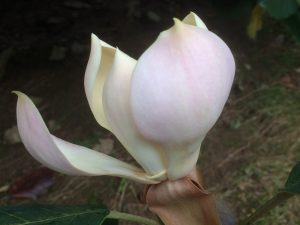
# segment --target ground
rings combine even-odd
[[[244,17],[225,14],[219,11],[206,1],[176,1],[166,0],[157,2],[138,0],[126,1],[116,0],[112,2],[103,0],[87,1],[41,1],[30,0],[17,2],[3,1],[0,17],[0,136],[0,190],[40,166],[26,151],[21,143],[11,144],[5,135],[6,131],[16,125],[15,111],[16,97],[11,94],[11,90],[21,90],[34,99],[45,121],[51,124],[54,134],[69,141],[87,146],[104,148],[98,141],[109,140],[114,142],[114,147],[105,150],[111,155],[128,162],[134,161],[111,134],[97,125],[89,109],[83,87],[83,77],[89,53],[90,41],[90,33],[94,33],[107,42],[118,47],[133,57],[138,58],[142,53],[155,39],[160,32],[171,26],[173,17],[183,18],[189,11],[194,11],[206,22],[209,29],[221,36],[232,50],[236,60],[237,72],[231,95],[220,118],[203,143],[198,164],[204,175],[206,187],[215,193],[216,197],[233,209],[237,218],[242,218],[253,211],[255,207],[269,198],[282,187],[291,168],[300,157],[300,128],[299,124],[300,102],[300,47],[294,43],[284,27],[265,17],[264,30],[260,32],[256,41],[250,41],[245,34],[248,15]],[[109,177],[72,177],[56,173],[54,184],[47,193],[39,197],[38,201],[50,203],[88,203],[103,202],[111,208],[154,218],[140,200],[143,186],[127,180]],[[295,224],[300,223],[300,218],[297,214],[300,201],[295,197],[283,207],[278,207],[265,218],[255,223],[260,225]],[[0,205],[25,201],[11,199],[6,192],[0,192]]]

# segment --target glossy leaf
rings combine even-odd
[[[284,19],[290,16],[296,12],[299,6],[296,0],[260,0],[261,5],[262,5],[271,16],[277,19]]]
[[[109,214],[109,210],[105,206],[101,205],[94,205],[90,206],[80,205],[53,205],[31,204],[24,204],[20,205],[6,206],[0,208],[0,224],[3,225],[69,225],[97,225],[104,224],[105,217]],[[105,224],[111,224],[110,222]]]
[[[285,185],[284,191],[296,194],[300,194],[300,160],[294,167],[290,173]]]

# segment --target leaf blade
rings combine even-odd
[[[290,173],[288,178],[285,184],[284,191],[295,194],[300,194],[300,160],[293,168]]]
[[[299,6],[296,0],[260,0],[260,4],[264,7],[265,7],[266,11],[273,17],[277,19],[284,19],[288,17],[297,11],[297,9]]]
[[[101,205],[79,205],[75,206],[67,205],[54,205],[32,204],[25,204],[21,205],[5,206],[0,208],[0,224],[3,225],[68,225],[98,225],[102,223],[105,219],[109,212],[109,211],[105,206]]]
[[[285,23],[297,42],[300,42],[300,10],[297,11],[297,12],[285,20]]]

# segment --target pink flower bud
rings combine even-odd
[[[17,113],[18,127],[22,141],[32,156],[43,164],[52,169],[66,174],[95,176],[96,175],[110,175],[124,177],[148,184],[159,183],[164,180],[174,180],[184,177],[192,171],[197,161],[202,141],[209,130],[217,120],[228,97],[235,70],[234,60],[229,49],[221,39],[207,29],[205,25],[197,15],[190,13],[182,22],[176,19],[173,27],[161,33],[157,40],[145,52],[138,61],[92,35],[92,44],[90,56],[86,71],[84,84],[88,102],[96,121],[115,135],[142,168],[138,168],[104,154],[62,140],[52,135],[46,126],[39,112],[29,98],[21,92],[15,92],[18,96]]]

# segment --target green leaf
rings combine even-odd
[[[300,194],[300,160],[294,167],[290,173],[285,185],[284,191],[295,194]]]
[[[299,6],[296,0],[260,0],[260,3],[266,10],[271,16],[277,19],[283,19],[287,18],[296,12]]]
[[[298,10],[298,12],[294,14],[287,19],[286,18],[285,23],[290,31],[293,35],[296,40],[296,41],[300,42],[300,10]]]
[[[0,224],[3,225],[69,225],[99,225],[104,223],[105,217],[109,214],[109,210],[105,206],[101,205],[63,205],[54,205],[32,204],[24,204],[20,205],[16,205],[0,207]],[[105,224],[111,224],[110,222]]]

